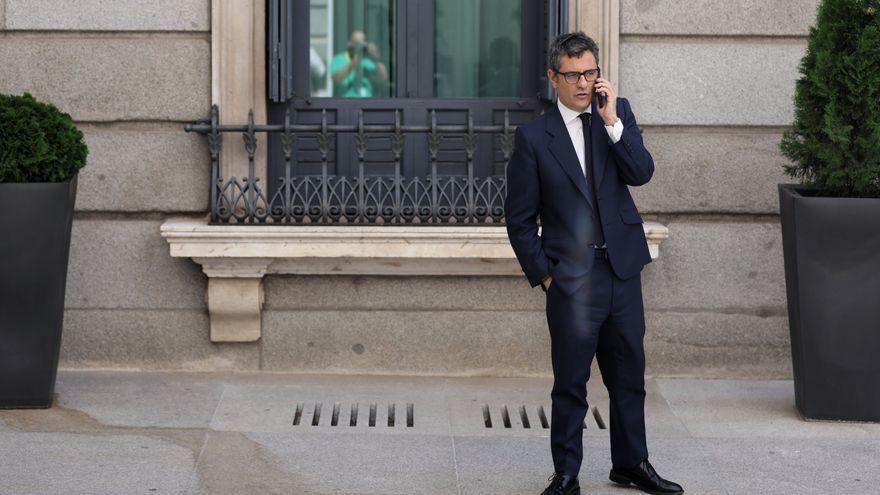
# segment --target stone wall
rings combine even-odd
[[[255,346],[220,346],[209,343],[204,295],[207,280],[194,263],[169,257],[167,244],[159,235],[159,225],[169,215],[207,211],[209,159],[204,137],[183,133],[183,124],[207,116],[210,106],[211,70],[209,0],[103,1],[0,0],[0,92],[18,94],[26,91],[70,114],[84,133],[90,151],[87,165],[80,174],[69,266],[61,365],[71,367],[173,368],[202,369],[257,367],[259,354]]]
[[[779,377],[790,377],[790,355],[776,183],[793,181],[781,171],[786,160],[777,149],[783,130],[793,122],[793,94],[798,64],[805,51],[809,26],[815,22],[817,0],[724,2],[719,0],[680,2],[669,0],[621,0],[620,74],[619,91],[631,101],[657,166],[652,182],[633,191],[639,209],[670,227],[670,236],[661,247],[661,258],[643,273],[648,318],[649,362],[665,363],[658,372]]]
[[[667,224],[671,236],[661,244],[660,257],[642,271],[647,323],[646,341],[648,374],[659,375],[788,378],[791,368],[776,184],[791,181],[781,172],[785,160],[777,150],[781,134],[793,119],[793,91],[799,61],[805,51],[808,28],[814,21],[817,1],[777,2],[703,0],[693,3],[651,0],[621,0],[620,93],[630,99],[657,167],[652,183],[632,190],[643,216]],[[514,375],[550,373],[543,293],[529,288],[523,279],[477,278],[269,277],[264,320],[263,367],[280,370],[379,370],[386,372]]]
[[[0,0],[0,93],[30,92],[70,113],[84,131],[90,148],[89,165],[81,172],[70,262],[62,366],[194,370],[234,369],[445,374],[550,375],[549,350],[543,294],[518,277],[266,277],[262,340],[251,344],[210,344],[203,274],[191,260],[171,258],[158,226],[171,215],[206,212],[209,162],[204,137],[183,133],[182,124],[206,117],[211,103],[210,0],[102,1]],[[786,181],[776,143],[793,116],[792,98],[797,65],[805,49],[807,28],[813,21],[817,1],[721,1],[621,0],[620,93],[630,99],[657,165],[652,183],[632,190],[641,211],[670,227],[670,236],[660,247],[660,257],[642,272],[648,326],[646,340],[650,375],[790,377],[790,362],[776,184]]]

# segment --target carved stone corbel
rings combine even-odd
[[[212,342],[253,342],[261,337],[261,312],[264,301],[262,280],[272,260],[260,258],[201,258],[197,257],[192,259],[201,265],[204,272],[208,277],[208,288],[206,296],[210,318],[210,338]]]

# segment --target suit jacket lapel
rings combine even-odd
[[[546,131],[553,136],[549,144],[549,149],[560,165],[587,201],[592,207],[592,203],[587,188],[587,184],[581,167],[572,143],[570,136],[557,106],[553,105],[552,109],[549,110],[546,126]]]
[[[608,148],[611,144],[610,138],[604,126],[604,122],[597,110],[596,105],[593,105],[593,113],[591,121],[592,159],[593,171],[597,192],[600,188],[604,175]]]

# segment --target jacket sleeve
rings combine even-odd
[[[619,176],[628,186],[641,186],[650,181],[654,171],[654,165],[653,158],[644,145],[641,131],[637,126],[636,120],[627,99],[619,98],[621,112],[619,116],[623,123],[624,129],[620,140],[611,147],[617,158],[616,162]]]
[[[541,196],[540,178],[534,150],[524,135],[522,126],[516,129],[513,153],[507,165],[506,176],[505,217],[509,240],[523,271],[532,287],[538,286],[549,273],[549,262],[543,250],[541,240],[537,233],[538,228],[537,219],[540,212]]]

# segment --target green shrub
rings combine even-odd
[[[823,0],[819,7],[816,25],[810,31],[807,51],[799,66],[801,77],[796,84],[794,126],[784,134],[780,146],[781,152],[795,163],[784,167],[787,174],[798,179],[804,184],[818,189],[821,195],[844,197],[880,197],[880,0]]]
[[[22,96],[0,94],[0,182],[63,182],[72,178],[86,163],[88,149],[84,142],[82,132],[77,129],[69,115],[61,112],[52,104],[37,101],[31,94],[26,93]]]

